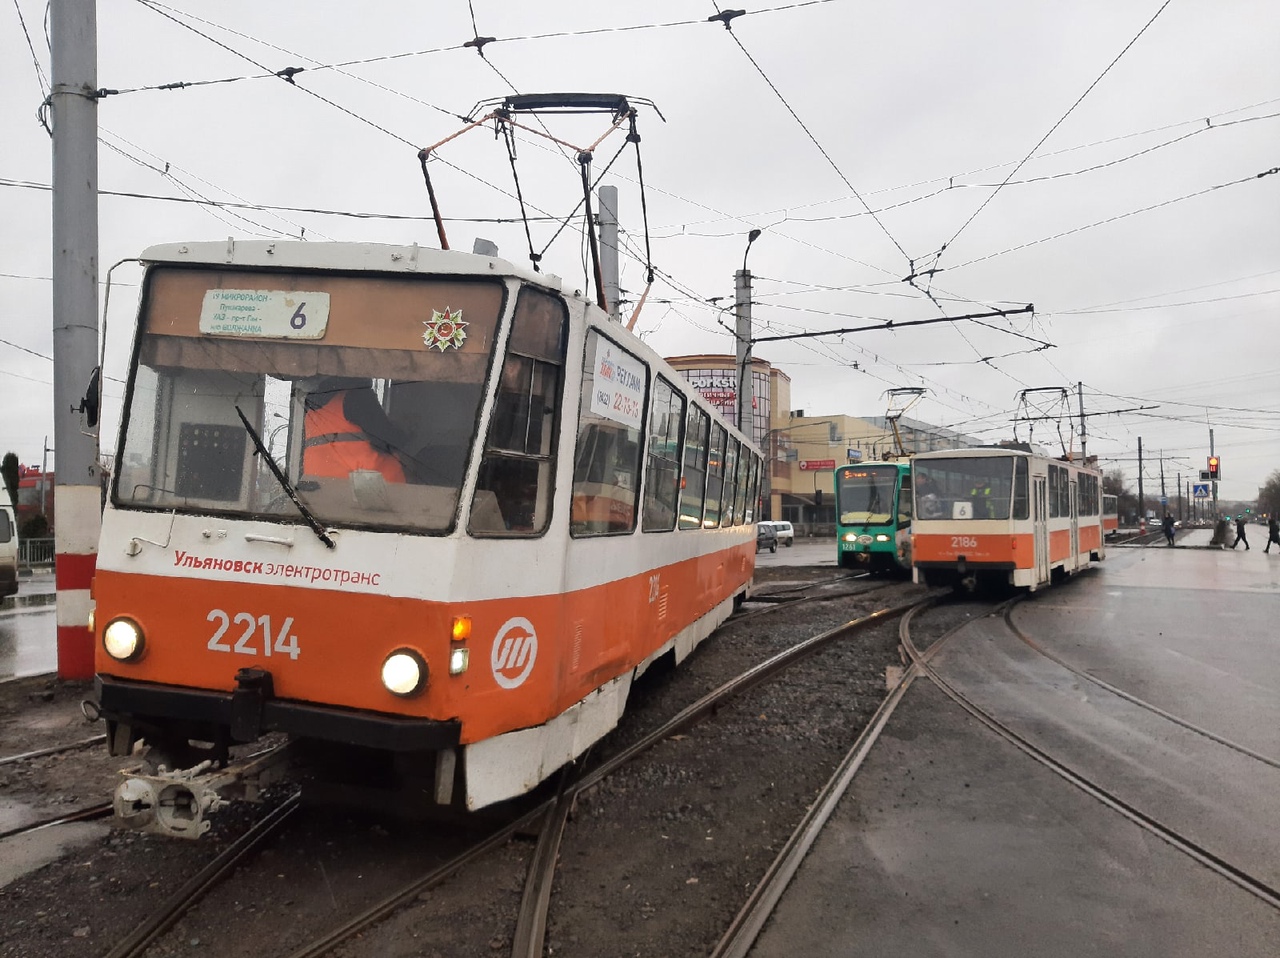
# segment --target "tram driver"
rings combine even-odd
[[[992,488],[989,480],[977,480],[969,492],[969,497],[972,503],[973,517],[983,519],[996,517],[992,507]]]
[[[305,398],[303,472],[308,476],[346,478],[352,471],[369,470],[380,473],[387,483],[406,483],[405,471],[395,452],[400,446],[400,432],[387,417],[368,378],[325,377]]]

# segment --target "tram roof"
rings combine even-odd
[[[139,259],[147,263],[208,265],[405,273],[511,276],[557,291],[563,291],[561,278],[552,274],[540,273],[498,257],[466,252],[409,245],[334,242],[241,240],[230,238],[226,241],[159,244],[145,249]]]

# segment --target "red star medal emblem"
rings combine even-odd
[[[454,311],[446,307],[443,313],[434,309],[431,320],[423,322],[426,329],[423,335],[424,345],[435,348],[442,352],[449,347],[460,348],[466,340],[465,326],[469,325],[461,320],[462,310]]]

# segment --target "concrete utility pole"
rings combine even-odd
[[[735,273],[735,326],[738,406],[738,427],[752,442],[756,443],[753,409],[754,405],[751,349],[752,345],[752,328],[751,305],[752,277],[746,266],[747,256],[753,243],[761,234],[761,230],[753,228],[748,235],[747,245],[744,251],[743,268]]]
[[[51,0],[49,9],[52,55],[52,88],[50,98],[53,131],[52,232],[52,306],[54,378],[54,434],[57,457],[54,497],[57,598],[57,658],[60,679],[90,679],[94,673],[93,638],[87,625],[101,516],[97,437],[88,433],[96,425],[98,396],[86,395],[98,355],[98,263],[96,73],[96,0]]]
[[[618,200],[618,189],[613,186],[602,186],[599,191],[600,210],[599,215],[601,250],[601,266],[604,282],[605,296],[610,317],[616,321],[620,318],[619,300],[620,296],[620,282],[618,240],[619,225],[617,212]]]
[[[1078,381],[1077,386],[1079,413],[1080,418],[1081,440],[1081,459],[1082,463],[1086,461],[1087,457],[1087,436],[1086,419],[1084,411],[1082,382]]]
[[[1138,436],[1138,498],[1139,514],[1138,519],[1140,528],[1144,527],[1145,523],[1145,505],[1143,478],[1142,439]]]
[[[736,271],[735,278],[736,344],[736,361],[738,385],[738,428],[754,439],[751,432],[753,395],[751,369],[751,336],[752,330],[751,307],[751,274],[747,269]]]

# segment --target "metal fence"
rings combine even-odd
[[[24,567],[53,565],[55,555],[55,540],[51,538],[42,538],[38,539],[22,539],[19,543],[19,564]]]

